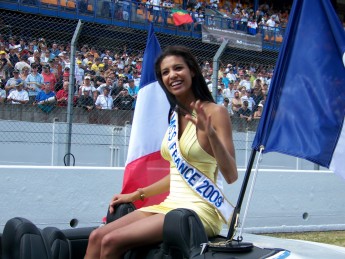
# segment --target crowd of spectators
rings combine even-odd
[[[187,5],[187,10],[189,10],[194,22],[194,27],[197,28],[201,24],[205,24],[211,26],[227,25],[225,28],[231,29],[240,30],[246,33],[254,35],[260,32],[261,33],[267,35],[269,40],[278,33],[282,33],[280,30],[285,28],[287,24],[289,15],[289,8],[282,10],[277,10],[265,3],[259,6],[257,10],[254,10],[253,3],[255,1],[246,1],[212,0],[208,1],[188,0]],[[205,14],[207,8],[219,11],[214,14],[207,16]],[[220,19],[224,19],[221,23]],[[220,16],[216,14],[221,14]]]
[[[46,112],[50,111],[56,106],[62,107],[67,106],[71,70],[70,49],[69,44],[61,44],[54,42],[48,43],[44,38],[34,39],[17,38],[16,36],[6,37],[0,34],[0,55],[1,103],[36,105]],[[123,51],[115,53],[108,49],[100,51],[86,45],[82,45],[76,55],[73,88],[73,105],[89,110],[94,109],[134,110],[139,87],[142,64],[142,54],[138,52],[129,53],[124,45]]]
[[[265,102],[273,73],[273,67],[269,66],[264,66],[252,63],[247,65],[237,63],[239,64],[221,64],[218,74],[218,80],[216,90],[216,103],[220,105],[224,105],[228,110],[230,116],[236,118],[242,118],[248,122],[254,119],[260,119],[263,106]],[[212,76],[212,68],[209,62],[206,61],[202,64],[203,74],[211,92],[213,91]]]
[[[44,38],[34,39],[27,39],[0,35],[0,65],[1,91],[0,102],[15,105],[36,105],[48,114],[55,106],[66,107],[68,103],[69,83],[71,70],[70,51],[70,45],[53,42],[47,42]],[[129,51],[124,45],[120,51],[108,49],[101,50],[83,44],[76,53],[72,101],[74,106],[81,107],[88,111],[94,109],[121,110],[134,110],[139,87],[143,57],[142,51]],[[215,95],[217,104],[226,106],[230,116],[241,118],[248,121],[260,118],[262,110],[273,72],[273,68],[256,64],[221,64],[218,73],[217,91]],[[213,91],[212,82],[212,76],[213,70],[211,64],[207,59],[200,63],[203,74],[211,92]]]
[[[257,10],[254,10],[253,3],[255,1],[241,1],[219,0],[211,0],[207,1],[203,0],[188,0],[185,5],[175,5],[174,1],[170,0],[147,0],[144,5],[146,17],[147,20],[148,18],[147,12],[153,15],[152,22],[157,22],[161,21],[164,25],[167,25],[167,17],[171,16],[171,8],[183,8],[189,12],[193,20],[194,29],[200,30],[203,23],[209,26],[221,26],[224,30],[225,28],[239,30],[254,35],[260,32],[268,36],[269,39],[278,33],[282,33],[279,28],[285,29],[288,21],[290,7],[283,10],[276,10],[271,6],[266,3],[259,6]],[[211,9],[215,12],[210,12],[207,16],[206,11],[207,9]]]

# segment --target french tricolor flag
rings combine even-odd
[[[162,158],[160,153],[160,149],[163,138],[168,127],[169,104],[167,98],[156,79],[154,71],[154,62],[161,52],[159,43],[154,33],[153,25],[150,24],[145,52],[144,51],[143,64],[140,84],[140,88],[137,99],[132,126],[127,159],[124,175],[122,193],[129,193],[134,191],[141,187],[145,187],[157,181],[165,176],[169,173],[169,163]],[[144,200],[134,202],[137,208],[159,203],[164,200],[168,193],[156,196]]]
[[[266,103],[252,147],[258,151],[262,146],[265,152],[274,151],[306,159],[320,165],[328,168],[345,179],[345,129],[344,125],[345,111],[345,31],[329,0],[295,0],[277,63]]]

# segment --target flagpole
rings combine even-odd
[[[240,213],[241,208],[246,190],[249,180],[251,172],[252,167],[255,159],[256,154],[256,150],[254,149],[253,148],[250,157],[245,174],[241,188],[237,202],[236,206],[233,213],[227,237],[227,240],[232,240],[234,235]],[[243,240],[238,240],[241,241]]]

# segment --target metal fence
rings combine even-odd
[[[2,62],[1,74],[7,99],[0,106],[0,143],[10,149],[26,146],[25,150],[33,158],[21,160],[26,164],[45,164],[60,165],[67,154],[64,148],[68,140],[66,125],[68,116],[66,95],[63,91],[64,82],[69,80],[69,75],[75,73],[72,84],[74,96],[73,100],[72,133],[70,139],[74,155],[78,151],[84,158],[83,164],[98,165],[123,166],[125,161],[131,122],[135,106],[135,91],[130,90],[132,80],[135,86],[139,84],[143,54],[146,43],[147,31],[103,23],[83,21],[76,47],[76,69],[71,68],[71,41],[79,20],[31,14],[6,10],[0,10],[1,50],[5,52]],[[266,50],[260,52],[231,48],[227,48],[220,57],[218,86],[223,87],[224,82],[221,77],[233,69],[237,77],[233,86],[239,90],[243,88],[240,83],[248,74],[252,89],[256,89],[255,82],[257,78],[268,84],[279,52]],[[183,45],[189,48],[197,58],[204,72],[206,80],[210,80],[212,60],[219,47],[218,45],[204,43],[198,38],[165,34],[158,30],[156,34],[162,49],[170,45]],[[260,117],[248,121],[236,116],[236,111],[232,118],[236,149],[239,154],[247,149],[252,137],[248,139],[247,131],[254,133]],[[44,75],[41,88],[51,88],[56,97],[42,102],[36,96],[34,80],[29,79],[34,70]],[[99,105],[105,109],[97,109],[97,99],[99,94],[103,92],[103,86],[109,86],[111,99],[107,107]],[[29,99],[27,103],[18,104],[11,94],[18,87],[23,87],[28,90]],[[37,157],[48,156],[43,163],[38,162]],[[129,91],[117,91],[122,86]],[[3,163],[15,163],[9,158]],[[9,62],[14,63],[14,68],[9,66]],[[33,69],[31,64],[36,64],[37,68]],[[97,162],[89,162],[96,157]],[[247,95],[245,90],[239,94]],[[95,87],[97,95],[92,93]],[[92,91],[84,91],[85,87]],[[51,78],[53,74],[56,82]],[[14,70],[18,67],[19,73]]]

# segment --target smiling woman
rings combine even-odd
[[[85,258],[119,258],[128,250],[140,246],[152,244],[162,240],[163,225],[166,213],[178,208],[185,208],[192,209],[199,217],[209,237],[219,235],[223,223],[229,222],[233,208],[217,185],[219,169],[227,183],[233,183],[237,178],[237,173],[231,123],[226,108],[215,104],[194,56],[184,47],[173,46],[167,48],[155,62],[155,71],[158,80],[170,103],[170,124],[161,147],[161,153],[164,159],[170,162],[170,174],[158,181],[148,186],[143,186],[136,191],[125,194],[115,194],[110,202],[109,212],[113,214],[115,205],[142,200],[169,191],[167,198],[159,204],[141,208],[119,219],[93,231],[90,236],[87,251]]]

